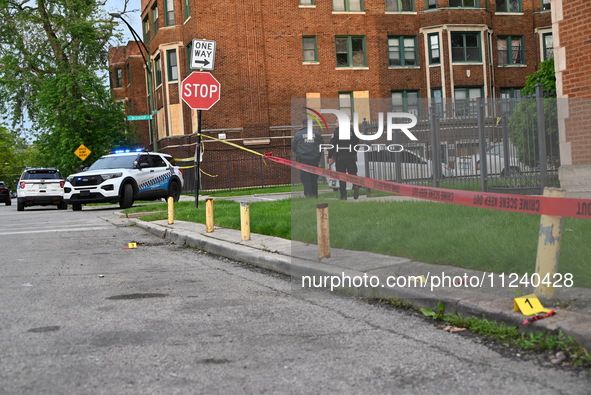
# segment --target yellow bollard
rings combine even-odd
[[[540,279],[539,284],[534,293],[539,297],[553,298],[554,294],[554,289],[553,285],[554,279],[554,275],[557,271],[560,252],[560,246],[562,230],[562,217],[541,215],[539,236],[535,270]],[[542,196],[555,197],[564,197],[566,193],[563,189],[553,188],[545,188]]]
[[[330,237],[329,216],[328,203],[322,204],[317,204],[317,228],[318,250],[318,259],[320,260],[324,258],[330,258]]]
[[[240,211],[241,225],[241,231],[242,241],[248,241],[251,239],[250,232],[250,224],[249,203],[241,203]]]
[[[169,225],[174,224],[174,198],[172,197],[168,197],[168,223]]]
[[[207,198],[206,201],[206,232],[210,233],[214,232],[214,208],[213,199],[211,198]]]

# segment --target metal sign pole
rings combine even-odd
[[[195,177],[195,207],[198,208],[199,204],[198,198],[199,200],[200,180],[200,166],[201,146],[200,148],[201,142],[201,110],[197,110],[197,135],[195,155],[196,174]]]

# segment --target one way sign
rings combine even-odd
[[[215,41],[207,40],[194,39],[192,42],[191,69],[202,70],[210,70],[210,71],[214,69],[214,62],[216,43]]]

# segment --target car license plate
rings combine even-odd
[[[80,195],[83,197],[89,197],[90,195],[90,191],[86,190],[82,190],[81,192],[80,190]]]

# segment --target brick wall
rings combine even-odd
[[[557,88],[559,100],[559,125],[561,160],[560,177],[561,185],[573,196],[591,197],[591,71],[589,67],[591,63],[591,2],[583,0],[556,0],[552,5],[553,28],[557,77]]]
[[[366,0],[364,13],[333,13],[331,0],[318,0],[315,7],[298,7],[298,0],[266,0],[239,2],[234,0],[219,0],[212,2],[191,1],[191,18],[185,21],[182,0],[175,0],[176,26],[164,27],[164,0],[142,0],[142,19],[150,15],[150,9],[157,3],[160,17],[158,33],[147,42],[153,59],[158,53],[163,61],[166,57],[165,48],[177,47],[180,79],[188,75],[185,47],[195,38],[215,40],[217,44],[214,75],[222,84],[221,99],[212,109],[202,112],[202,128],[208,129],[241,128],[240,132],[233,133],[231,138],[274,137],[271,127],[292,124],[292,99],[304,99],[309,92],[319,93],[321,98],[336,98],[339,92],[368,91],[370,98],[389,98],[392,90],[419,90],[422,99],[430,96],[430,88],[444,88],[445,96],[452,97],[455,86],[484,86],[488,96],[499,97],[500,88],[523,87],[526,76],[535,71],[540,58],[539,38],[535,33],[536,28],[551,25],[550,12],[540,12],[540,0],[523,0],[523,13],[499,16],[495,11],[495,0],[481,0],[481,9],[449,9],[447,0],[439,0],[439,10],[425,10],[425,0],[416,0],[416,13],[385,14],[384,0]],[[473,29],[483,34],[483,63],[470,65],[452,64],[449,59],[449,32],[456,29]],[[365,35],[367,67],[358,69],[336,68],[335,39],[336,35]],[[414,67],[388,68],[388,35],[409,35],[417,37],[419,66]],[[526,64],[522,66],[497,67],[496,40],[497,35],[520,35],[524,37]],[[155,95],[163,127],[169,128],[168,118],[173,114],[165,107],[178,101],[178,84],[164,84]],[[429,66],[423,36],[431,31],[441,31],[442,66]],[[302,57],[302,39],[304,35],[317,36],[318,62],[304,63]],[[181,115],[185,134],[192,134],[195,127],[190,109],[183,102]],[[485,46],[490,34],[492,66]],[[170,142],[162,141],[159,146],[165,153]],[[167,130],[160,136],[171,136],[172,132]],[[162,71],[165,79],[166,69],[163,63]]]

